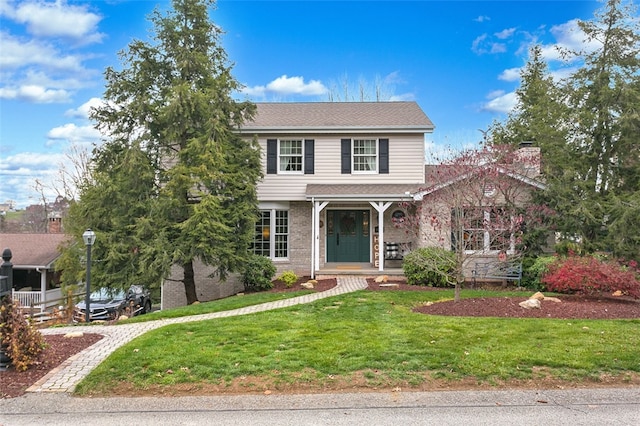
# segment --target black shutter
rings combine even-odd
[[[351,174],[351,139],[341,139],[341,174]]]
[[[267,139],[267,174],[277,174],[277,139]]]
[[[314,174],[314,140],[306,139],[304,142],[304,174]]]
[[[389,139],[379,139],[379,174],[389,174]]]

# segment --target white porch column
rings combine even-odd
[[[379,244],[378,251],[378,258],[380,259],[379,266],[379,270],[381,273],[384,269],[384,212],[391,206],[392,202],[370,202],[370,204],[378,213]]]
[[[320,214],[323,209],[330,203],[328,202],[321,202],[313,200],[312,213],[312,256],[311,279],[315,278],[315,271],[319,270],[319,257],[320,247],[319,238],[320,228],[319,224],[320,220]]]

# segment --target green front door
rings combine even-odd
[[[369,222],[370,212],[365,210],[327,210],[327,262],[370,262],[370,227]]]

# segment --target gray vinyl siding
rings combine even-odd
[[[262,201],[275,201],[280,200],[305,201],[306,184],[360,184],[383,183],[387,184],[424,183],[424,134],[412,134],[350,135],[346,134],[334,135],[286,135],[286,138],[315,139],[314,174],[266,174],[266,137],[259,138],[262,154],[262,168],[264,175],[263,179],[258,186],[258,198]],[[346,174],[341,174],[341,142],[342,138],[389,138],[389,174],[360,174],[356,173]],[[275,138],[269,135],[269,139]]]

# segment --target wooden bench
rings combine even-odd
[[[484,262],[475,262],[474,268],[472,272],[473,282],[474,286],[477,281],[490,280],[515,281],[519,287],[522,276],[522,263],[514,261],[486,261]]]

